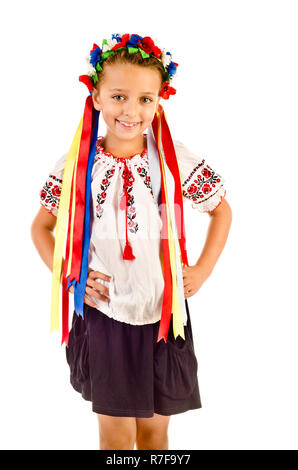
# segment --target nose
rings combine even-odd
[[[123,106],[122,111],[123,109],[123,114],[129,118],[130,119],[132,119],[136,117],[138,113],[138,104],[135,100],[131,99],[127,100],[123,104]]]

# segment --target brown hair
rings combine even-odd
[[[158,70],[161,76],[161,84],[159,92],[161,91],[164,82],[168,80],[168,75],[164,68],[163,64],[155,57],[151,56],[147,58],[143,58],[140,52],[133,53],[129,53],[128,49],[126,48],[116,50],[105,59],[101,65],[103,71],[97,72],[98,76],[98,82],[93,87],[98,89],[104,77],[104,72],[105,64],[133,64],[138,65],[144,67],[149,67]]]

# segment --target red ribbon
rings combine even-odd
[[[85,207],[85,194],[86,176],[88,161],[92,128],[92,118],[93,104],[92,97],[89,95],[86,99],[83,120],[83,125],[77,165],[76,182],[76,200],[74,220],[73,244],[70,280],[76,279],[79,284],[80,277],[82,252]]]
[[[168,225],[165,194],[165,182],[161,162],[159,140],[160,131],[166,162],[175,180],[175,192],[174,196],[176,225],[179,229],[181,221],[182,232],[178,238],[183,262],[188,266],[185,238],[185,231],[181,185],[179,170],[175,151],[169,128],[166,121],[163,108],[159,105],[159,118],[156,112],[152,123],[152,127],[158,149],[161,180],[162,214],[162,238],[164,282],[164,292],[161,317],[157,342],[163,339],[166,343],[172,312],[172,299],[173,287],[168,236]],[[69,281],[75,279],[79,282],[80,271],[81,267],[83,232],[85,208],[85,193],[86,175],[90,146],[90,142],[93,125],[92,112],[93,108],[92,97],[88,96],[86,100],[83,123],[83,127],[77,167],[76,184],[76,203],[74,221],[73,246],[71,271]],[[68,346],[69,330],[69,292],[67,288],[68,281],[66,277],[68,265],[70,246],[70,219],[72,211],[73,183],[72,185],[69,212],[69,219],[65,260],[64,264],[62,284],[63,288],[62,312],[63,320],[62,345],[64,341]],[[124,252],[123,259],[134,259],[127,235],[127,212],[126,215],[126,246]],[[126,185],[129,176],[127,166],[124,173],[125,178],[126,212],[128,196]],[[180,209],[179,214],[176,210],[176,203]]]
[[[172,282],[172,276],[170,262],[170,256],[168,238],[168,228],[165,193],[165,184],[160,156],[159,139],[159,135],[161,131],[161,123],[156,112],[152,124],[152,128],[157,146],[158,149],[161,179],[162,214],[162,236],[163,258],[164,289],[162,309],[161,317],[157,342],[159,342],[162,338],[166,342],[171,319],[172,307],[172,291],[173,287]]]
[[[74,173],[73,171],[72,179],[71,190],[69,211],[68,226],[67,240],[66,245],[65,258],[63,271],[62,288],[62,346],[65,341],[66,346],[68,346],[69,332],[69,292],[67,289],[68,280],[66,277],[68,267],[70,247],[70,241],[71,215],[72,211],[73,189],[73,185]]]
[[[185,230],[183,210],[183,204],[180,175],[174,146],[162,106],[158,106],[159,118],[156,112],[152,123],[152,127],[158,150],[160,167],[161,181],[162,211],[162,236],[163,258],[164,284],[164,292],[162,310],[157,342],[163,339],[166,343],[172,312],[172,304],[173,282],[170,261],[170,256],[168,234],[168,224],[166,208],[165,189],[165,182],[161,164],[159,137],[161,131],[161,139],[165,157],[166,163],[173,176],[175,184],[175,192],[174,196],[175,210],[175,219],[177,228],[181,225],[182,233],[178,236],[183,264],[188,264],[185,240]],[[178,214],[176,203],[180,209]]]
[[[185,234],[184,216],[183,207],[183,202],[179,169],[176,155],[174,146],[168,125],[166,119],[163,108],[159,104],[159,111],[161,116],[162,138],[162,145],[163,145],[166,162],[173,176],[175,183],[175,191],[174,195],[176,228],[180,229],[180,233],[178,233],[178,237],[181,251],[182,260],[188,267],[188,261],[187,256]],[[180,207],[178,212],[177,207]]]

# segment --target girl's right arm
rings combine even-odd
[[[55,241],[53,233],[57,221],[56,217],[51,214],[42,206],[41,206],[31,225],[31,238],[41,258],[50,270],[52,272]],[[95,281],[96,278],[100,278],[109,281],[109,277],[103,273],[90,270],[88,274],[86,290],[85,294],[87,293],[96,298],[107,301],[109,300],[103,295],[99,293],[102,292],[109,296],[109,291],[107,287]],[[85,295],[84,300],[84,302],[93,307],[97,305],[93,302]],[[63,258],[60,279],[62,282],[62,277],[64,262]],[[69,291],[73,293],[74,291],[73,286],[70,286]]]
[[[34,244],[41,258],[50,270],[52,271],[55,240],[53,233],[57,221],[56,217],[51,214],[42,206],[41,206],[31,225],[31,237]],[[64,258],[63,263],[64,265]]]

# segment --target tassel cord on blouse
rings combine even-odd
[[[135,259],[135,257],[132,250],[132,248],[130,242],[129,244],[127,227],[128,223],[128,219],[127,215],[128,209],[128,203],[129,195],[127,190],[127,186],[130,172],[129,172],[126,161],[124,160],[125,167],[124,172],[124,191],[126,199],[126,206],[125,215],[126,221],[125,219],[126,233],[126,243],[125,248],[123,254],[123,260],[131,260]],[[135,180],[133,176],[131,174],[132,181],[134,181]]]

